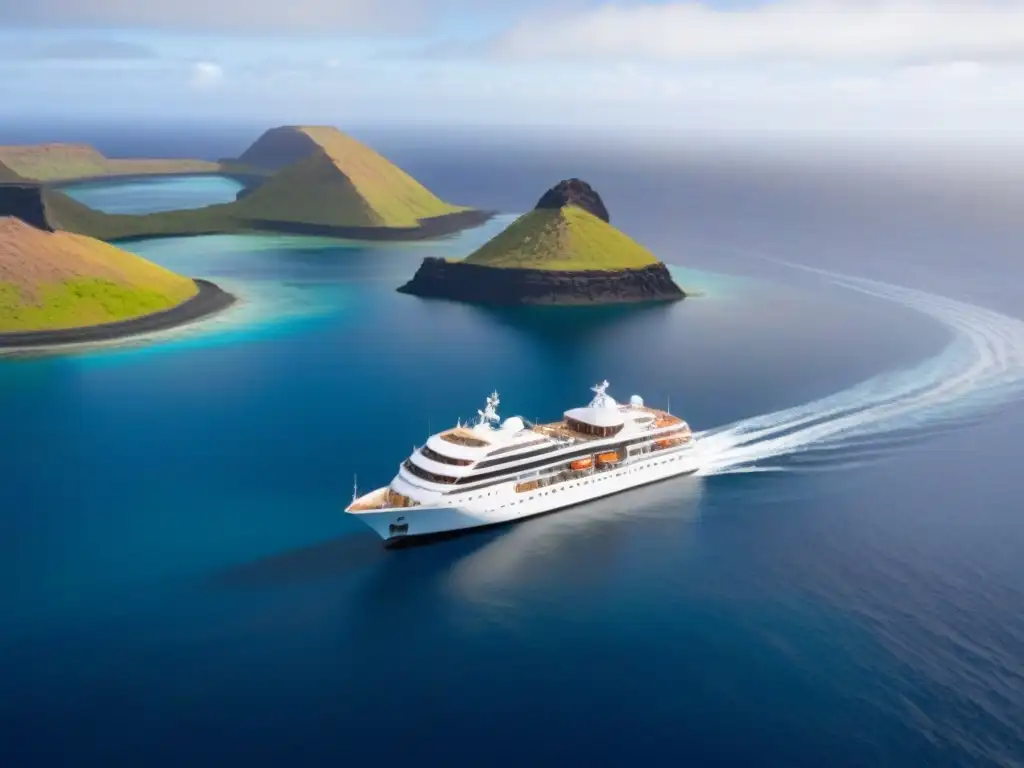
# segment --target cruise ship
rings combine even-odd
[[[457,426],[433,435],[404,462],[389,485],[360,496],[356,490],[346,512],[360,519],[390,545],[412,538],[512,522],[586,502],[660,480],[696,472],[694,437],[687,423],[667,410],[649,408],[639,396],[631,397],[628,404],[619,404],[608,393],[607,380],[592,388],[594,395],[588,406],[569,409],[557,423],[533,424],[516,415],[502,420],[497,411],[500,402],[497,392],[490,394],[475,423]]]

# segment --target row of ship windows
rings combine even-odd
[[[469,466],[473,464],[472,460],[459,459],[440,454],[425,445],[421,447],[420,451],[423,456],[436,462],[458,466]]]
[[[635,472],[641,471],[641,468],[627,470],[624,472],[611,473],[607,476],[594,479],[581,481],[575,485],[569,487],[569,488],[598,482],[620,476],[622,474],[631,474]],[[681,455],[647,464],[645,468],[677,461],[681,459]],[[537,494],[537,496],[544,496],[564,490],[568,490],[568,488],[555,488],[552,490]],[[472,501],[481,499],[492,495],[492,493],[488,493],[468,498],[467,501]],[[521,504],[531,499],[522,499],[513,503],[501,505],[501,509],[518,504]]]

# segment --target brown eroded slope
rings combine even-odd
[[[194,296],[198,290],[195,283],[131,253],[91,238],[66,232],[46,232],[10,216],[0,218],[0,331],[25,330],[43,330],[84,326],[127,319],[170,308]]]

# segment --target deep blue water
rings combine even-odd
[[[1024,418],[1016,386],[1024,377],[1024,335],[1011,316],[978,314],[977,304],[1013,316],[1021,296],[1019,263],[1003,259],[1023,227],[992,212],[972,213],[967,179],[940,201],[910,189],[897,201],[828,172],[686,161],[656,169],[637,158],[580,155],[565,169],[540,149],[521,148],[516,163],[488,152],[424,150],[390,138],[386,149],[430,185],[459,201],[523,211],[549,184],[577,170],[603,193],[616,222],[677,265],[680,282],[705,294],[669,307],[496,311],[417,299],[394,292],[425,255],[463,255],[507,223],[507,217],[446,242],[374,246],[301,238],[214,237],[132,243],[130,248],[176,270],[221,281],[245,300],[239,308],[195,329],[113,348],[0,360],[0,560],[0,694],[3,764],[204,765],[398,761],[519,764],[1016,765],[1024,763],[1024,577],[1019,434]],[[342,513],[356,472],[362,489],[384,484],[425,434],[472,415],[493,387],[502,393],[502,414],[553,419],[604,377],[620,399],[636,392],[707,430],[833,396],[828,403],[764,420],[784,431],[759,439],[751,466],[782,471],[746,474],[729,430],[714,437],[719,475],[674,481],[523,524],[393,553]],[[927,295],[882,299],[762,260],[763,255],[896,282],[966,302],[936,305]],[[87,202],[143,208],[209,201],[209,180],[179,180],[172,197],[157,187],[80,189]],[[868,389],[849,388],[888,373]]]

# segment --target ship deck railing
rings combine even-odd
[[[655,417],[654,428],[660,428],[684,423],[681,418],[665,411],[645,406],[629,406],[629,409],[645,412]]]
[[[597,435],[593,435],[576,431],[568,427],[564,420],[557,422],[542,424],[536,424],[531,427],[533,431],[546,436],[577,442],[589,441],[599,439],[605,439]],[[664,411],[644,406],[639,407],[626,405],[625,410],[637,410],[653,415],[656,421],[648,427],[653,430],[661,429],[672,426],[681,425],[685,423],[681,418]]]
[[[371,493],[356,500],[346,509],[350,512],[371,511],[377,510],[404,508],[412,508],[421,505],[408,497],[385,488]]]
[[[387,493],[383,490],[378,491],[364,496],[354,501],[348,508],[349,511],[368,511],[387,508]]]
[[[491,444],[488,440],[484,439],[473,431],[464,427],[455,427],[439,434],[440,438],[451,443],[468,447],[485,447]]]

